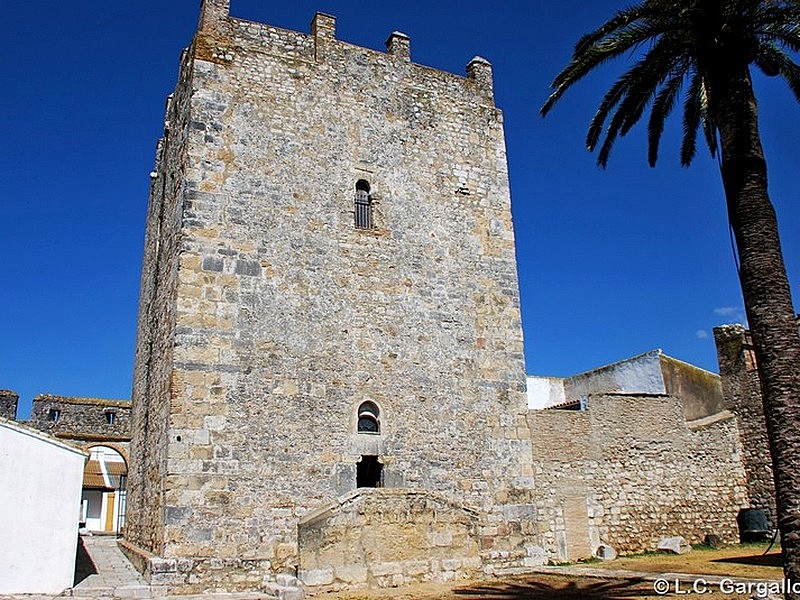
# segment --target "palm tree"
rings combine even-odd
[[[769,76],[780,76],[787,82],[796,99],[800,102],[800,68],[789,55],[800,51],[800,0],[646,0],[623,10],[577,42],[571,60],[552,82],[552,93],[540,111],[544,116],[568,89],[596,67],[626,52],[636,56],[635,63],[609,88],[588,128],[587,147],[592,152],[601,141],[597,162],[605,168],[614,142],[627,133],[649,108],[648,136],[650,165],[654,167],[665,121],[682,95],[683,105],[683,139],[680,156],[682,165],[688,166],[695,154],[697,136],[700,129],[713,157],[719,156],[729,220],[735,238],[740,266],[740,281],[761,379],[767,428],[775,476],[778,524],[782,537],[785,575],[794,582],[800,582],[800,353],[800,341],[780,244],[775,212],[768,195],[766,165],[758,129],[757,107],[749,66],[754,65]],[[787,598],[798,598],[800,594],[787,594]]]

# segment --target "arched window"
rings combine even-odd
[[[363,179],[359,179],[356,183],[355,187],[354,210],[354,223],[356,228],[369,229],[373,229],[373,205],[370,193],[370,186],[369,182]]]
[[[360,433],[380,433],[380,411],[376,404],[370,401],[366,401],[359,406],[358,413],[358,420],[357,431]]]

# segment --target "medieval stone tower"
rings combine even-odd
[[[164,136],[158,145],[147,220],[135,369],[132,443],[126,549],[150,578],[181,590],[259,588],[283,573],[296,574],[308,585],[395,584],[416,579],[459,576],[530,561],[533,515],[530,436],[525,421],[525,377],[515,255],[502,118],[493,101],[491,64],[477,57],[469,63],[466,78],[411,63],[409,37],[393,32],[385,54],[336,40],[334,17],[317,13],[308,35],[229,17],[228,0],[204,0],[198,33],[182,58],[178,84],[167,104]]]

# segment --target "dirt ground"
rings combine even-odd
[[[701,547],[681,556],[656,553],[622,558],[607,563],[597,562],[574,565],[572,570],[591,569],[595,576],[589,577],[570,575],[537,573],[483,581],[461,582],[444,584],[428,583],[396,588],[314,594],[315,600],[535,600],[617,600],[650,599],[702,594],[704,599],[744,600],[751,598],[756,589],[745,590],[699,579],[686,578],[676,582],[673,577],[659,583],[638,578],[622,579],[614,577],[611,571],[622,570],[655,573],[688,573],[721,577],[779,580],[782,576],[779,552],[774,549],[763,557],[768,544],[733,546],[715,550]],[[597,576],[597,570],[609,570],[609,579]]]
[[[655,572],[669,572],[707,574],[721,576],[766,579],[780,579],[782,575],[780,548],[774,545],[768,554],[764,554],[770,544],[746,544],[730,546],[715,550],[705,547],[695,547],[692,552],[682,555],[673,555],[661,553],[652,553],[627,557],[619,557],[617,560],[605,563],[593,563],[593,566],[600,568]]]

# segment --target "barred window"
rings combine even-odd
[[[370,185],[368,181],[361,179],[356,182],[354,204],[354,223],[356,228],[367,229],[371,229],[374,227],[373,220],[373,206],[372,199],[370,195]]]

